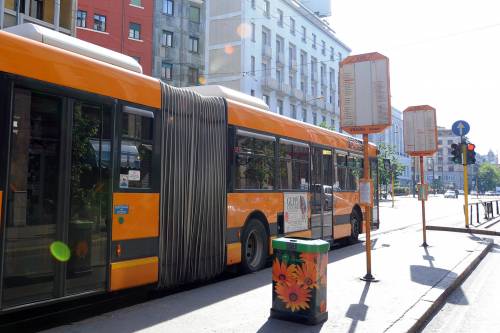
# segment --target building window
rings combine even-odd
[[[161,45],[164,47],[173,47],[173,32],[169,31],[163,30],[162,35],[162,40]]]
[[[140,40],[141,25],[136,23],[131,23],[133,22],[129,23],[129,38],[133,39]]]
[[[142,7],[142,1],[140,0],[130,0],[130,4],[134,6],[141,7]]]
[[[335,120],[332,118],[330,122],[330,128],[333,130],[335,130]]]
[[[253,89],[252,88],[250,92],[251,96],[255,96],[255,90]]]
[[[278,25],[281,27],[283,27],[283,11],[279,9],[277,10],[278,12]]]
[[[199,39],[195,37],[191,36],[189,38],[189,43],[188,48],[189,52],[196,53],[198,53],[199,49],[198,50],[199,43]]]
[[[290,33],[293,35],[295,35],[295,20],[292,18],[290,18]]]
[[[251,70],[250,72],[252,76],[255,76],[255,57],[253,56],[251,56]]]
[[[188,83],[193,85],[197,85],[198,83],[198,70],[199,69],[190,67],[188,70]]]
[[[94,30],[99,31],[105,32],[106,30],[106,16],[97,14],[95,14],[94,17]]]
[[[190,6],[189,11],[189,17],[190,21],[196,23],[200,23],[200,7]]]
[[[322,55],[326,55],[326,45],[325,41],[320,42],[322,43],[322,51],[321,49]]]
[[[312,113],[313,119],[313,124],[316,125],[317,125],[317,113],[315,112]]]
[[[301,27],[302,31],[302,40],[305,44],[306,41],[307,31],[305,27],[303,26]]]
[[[264,0],[264,15],[268,18],[270,18],[270,1],[266,0]]]
[[[277,100],[277,113],[281,115],[283,115],[283,101],[281,100]]]
[[[174,1],[172,0],[163,0],[163,13],[167,15],[172,16],[174,15]]]
[[[334,48],[332,47],[330,47],[330,60],[333,61],[334,61]]]
[[[302,109],[302,120],[303,122],[307,122],[307,111],[306,109]]]
[[[254,43],[256,39],[255,38],[256,30],[255,23],[252,22],[251,25],[251,39]]]
[[[263,101],[267,104],[265,105],[269,106],[269,102],[270,100],[269,96],[264,94],[263,97]]]
[[[312,35],[313,39],[312,42],[312,46],[315,50],[316,48],[316,34],[313,33]]]
[[[173,78],[173,64],[164,62],[162,62],[161,78],[164,80],[166,80],[171,81]]]
[[[78,28],[79,27],[86,28],[86,24],[87,12],[85,11],[78,10],[77,13],[77,20],[76,24]]]
[[[256,8],[255,0],[251,0],[251,8],[254,9]]]
[[[322,120],[321,125],[322,123],[325,127],[327,125],[326,121],[326,117],[322,115]]]
[[[290,114],[291,118],[296,119],[297,117],[296,106],[294,105],[290,105]]]

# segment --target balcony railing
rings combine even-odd
[[[277,65],[285,66],[284,65],[285,61],[285,57],[283,52],[278,52],[277,54],[276,61]]]
[[[270,45],[263,45],[262,50],[262,54],[264,57],[271,58],[272,56],[272,49]]]
[[[296,72],[298,67],[297,64],[297,63],[296,59],[290,59],[289,68],[290,71]]]
[[[278,86],[276,79],[268,77],[267,77],[262,80],[262,87],[267,89],[276,90],[277,90]]]

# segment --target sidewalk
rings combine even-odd
[[[420,247],[422,232],[418,227],[373,237],[372,272],[379,282],[369,284],[358,279],[365,274],[366,264],[363,242],[329,252],[328,279],[328,304],[329,320],[322,325],[306,326],[268,318],[271,305],[271,268],[266,269],[257,273],[243,276],[198,288],[109,313],[77,323],[53,329],[48,332],[187,332],[369,332],[405,332],[422,323],[428,316],[433,308],[441,304],[445,297],[464,277],[464,272],[474,267],[491,246],[492,240],[476,237],[470,234],[435,231],[427,231],[427,238],[430,245],[427,249]]]

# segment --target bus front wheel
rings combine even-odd
[[[251,219],[245,228],[241,238],[242,246],[242,270],[245,272],[255,272],[263,268],[266,262],[268,254],[268,238],[264,225],[257,219]]]
[[[360,229],[361,218],[358,213],[354,210],[353,210],[350,216],[351,232],[351,234],[349,238],[349,243],[353,244],[357,242],[358,240],[359,233]]]

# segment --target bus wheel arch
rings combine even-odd
[[[254,211],[249,215],[241,232],[241,247],[242,251],[241,256],[241,269],[245,272],[255,272],[263,268],[266,264],[269,253],[269,225],[267,219],[263,213],[259,211]]]

